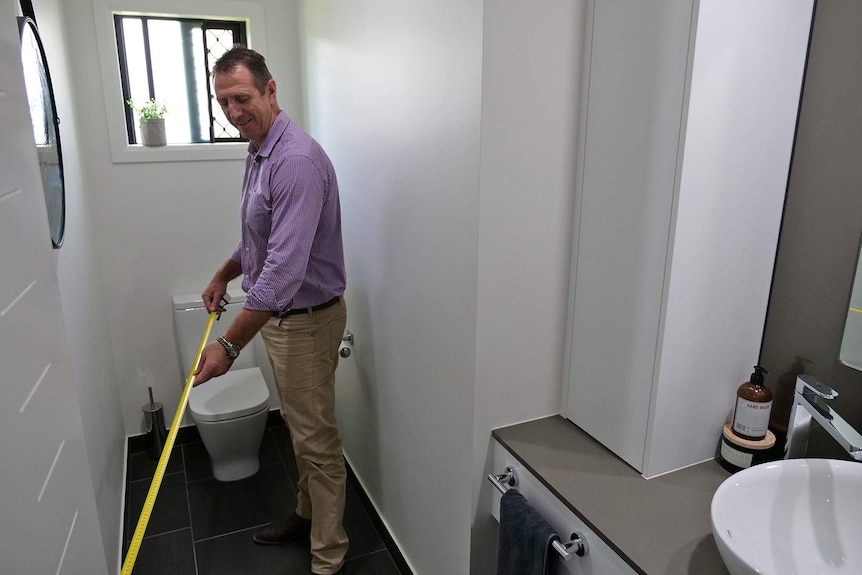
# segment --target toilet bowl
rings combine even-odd
[[[248,345],[226,373],[193,388],[189,394],[188,410],[209,455],[214,478],[221,481],[234,481],[254,475],[259,469],[258,453],[265,429],[268,413],[270,393],[261,371],[255,364],[253,345]],[[194,361],[209,314],[199,296],[176,296],[174,300],[174,320],[177,344],[182,372],[187,373]],[[246,295],[240,290],[230,290],[231,303],[226,305],[219,322],[210,332],[210,341],[224,332],[241,309]]]
[[[229,372],[192,389],[189,396],[189,409],[211,461],[213,475],[219,481],[234,481],[254,475],[259,469],[258,453],[268,416],[269,392],[259,368],[255,367]]]

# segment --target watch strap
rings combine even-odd
[[[219,336],[216,341],[224,348],[228,359],[232,361],[236,359],[240,353],[240,348],[235,344],[227,340],[223,336]]]

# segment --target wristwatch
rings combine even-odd
[[[240,348],[235,344],[227,340],[224,337],[220,336],[217,338],[217,342],[222,345],[225,350],[228,359],[232,361],[238,357],[240,353]]]

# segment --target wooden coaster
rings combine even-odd
[[[732,431],[731,424],[728,423],[723,426],[723,435],[726,440],[738,446],[748,449],[758,451],[768,449],[775,445],[776,439],[773,433],[768,430],[766,436],[760,440],[749,440],[739,437]]]

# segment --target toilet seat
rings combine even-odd
[[[196,421],[214,422],[235,419],[256,413],[268,407],[270,393],[259,367],[231,371],[226,373],[192,389],[189,395],[189,410]]]

